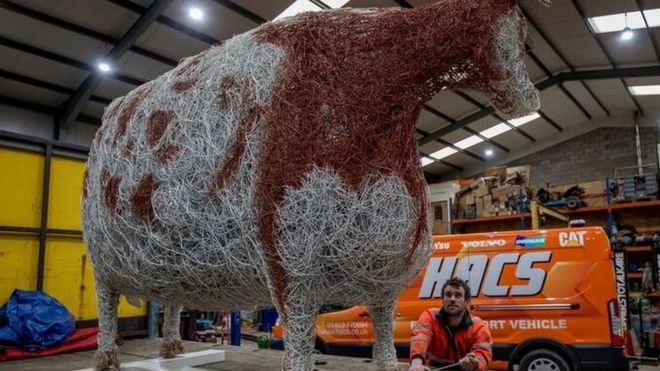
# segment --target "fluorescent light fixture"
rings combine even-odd
[[[504,123],[500,123],[492,127],[481,132],[479,134],[489,139],[504,133],[510,130],[512,130],[510,126]]]
[[[435,162],[435,161],[427,157],[423,157],[419,160],[421,161],[421,166],[424,167],[430,164]]]
[[[468,148],[479,143],[483,142],[482,138],[476,135],[473,135],[456,143],[454,145],[459,148],[464,149]]]
[[[638,10],[634,12],[620,13],[603,16],[588,18],[588,22],[596,33],[606,33],[623,31],[626,27],[626,26],[632,29],[640,29],[645,28],[645,24],[642,15]],[[625,19],[627,14],[627,20]]]
[[[660,8],[656,8],[658,9],[653,9],[645,10],[644,13],[647,22],[649,27],[651,28],[660,26]]]
[[[351,0],[322,0],[324,4],[325,4],[332,8],[340,8],[342,7],[350,1]]]
[[[506,120],[514,126],[517,127],[521,126],[539,118],[540,116],[538,113],[534,113],[529,115],[510,120]]]
[[[287,17],[293,16],[302,12],[311,11],[317,11],[322,10],[322,8],[308,0],[297,0],[287,8],[280,14],[275,18],[276,20]],[[327,5],[331,8],[340,8],[350,0],[323,0],[323,3]]]
[[[198,21],[202,20],[204,17],[204,13],[200,8],[196,7],[192,7],[188,9],[188,14],[191,19]]]
[[[487,157],[489,157],[493,156],[494,152],[492,149],[488,149],[484,152]]]
[[[321,8],[311,2],[307,0],[297,0],[287,8],[280,14],[274,19],[279,19],[296,15],[297,14],[308,11],[317,11],[321,9]]]
[[[104,62],[99,62],[97,65],[98,70],[104,73],[108,73],[112,71],[112,68],[108,63]]]
[[[622,32],[620,36],[620,39],[626,41],[631,40],[634,36],[634,31],[628,27],[626,27]]]
[[[643,85],[641,86],[630,86],[629,89],[631,93],[632,94],[637,96],[654,95],[660,95],[660,85]]]
[[[429,155],[431,157],[437,160],[440,160],[450,156],[458,152],[458,151],[450,147],[446,147]]]

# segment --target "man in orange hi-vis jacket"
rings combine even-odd
[[[470,288],[464,280],[455,277],[448,280],[443,286],[443,309],[431,309],[424,311],[418,320],[414,325],[411,340],[411,365],[408,371],[421,371],[428,370],[427,364],[433,367],[449,366],[456,363],[454,370],[486,371],[492,359],[492,345],[491,334],[485,323],[477,317],[471,316],[467,308],[470,302]]]

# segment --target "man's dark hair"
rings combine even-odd
[[[467,282],[468,281],[463,280],[460,278],[456,277],[452,277],[446,281],[442,287],[442,291],[441,291],[444,298],[445,287],[450,286],[457,288],[463,288],[465,293],[465,299],[466,301],[470,300],[471,296],[471,293],[470,288]]]

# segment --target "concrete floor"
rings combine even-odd
[[[283,353],[279,351],[258,349],[255,342],[242,340],[242,347],[222,345],[215,346],[211,343],[185,342],[186,351],[190,352],[211,349],[221,349],[226,350],[225,361],[213,364],[195,367],[195,370],[240,371],[280,371],[281,361]],[[0,362],[0,371],[69,371],[87,368],[91,366],[91,361],[94,351],[90,350],[48,357],[8,362]],[[323,355],[314,355],[318,363],[315,367],[316,371],[374,370],[376,369],[369,359]],[[140,339],[126,341],[120,348],[121,361],[125,363],[158,357],[158,352],[160,340]],[[648,366],[641,366],[639,371],[659,371],[660,367]],[[399,371],[407,371],[407,364],[399,364]]]
[[[283,351],[258,349],[255,342],[242,340],[242,347],[226,346],[215,346],[211,343],[185,342],[186,351],[190,352],[208,349],[226,349],[225,361],[202,366],[196,366],[194,370],[249,371],[259,370],[268,371],[280,371]],[[91,362],[94,351],[90,350],[34,359],[5,362],[0,362],[0,371],[68,371],[87,368],[91,366]],[[158,357],[160,340],[137,339],[127,341],[120,348],[120,360],[125,363]],[[359,370],[376,370],[369,359],[323,355],[315,355],[315,360],[320,363],[315,366],[315,370],[322,371]],[[401,369],[407,369],[402,365]]]

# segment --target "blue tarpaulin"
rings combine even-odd
[[[16,289],[11,295],[7,303],[0,307],[0,343],[14,345],[30,351],[34,351],[55,345],[65,340],[75,329],[75,319],[61,303],[47,294],[37,291],[26,291]]]

